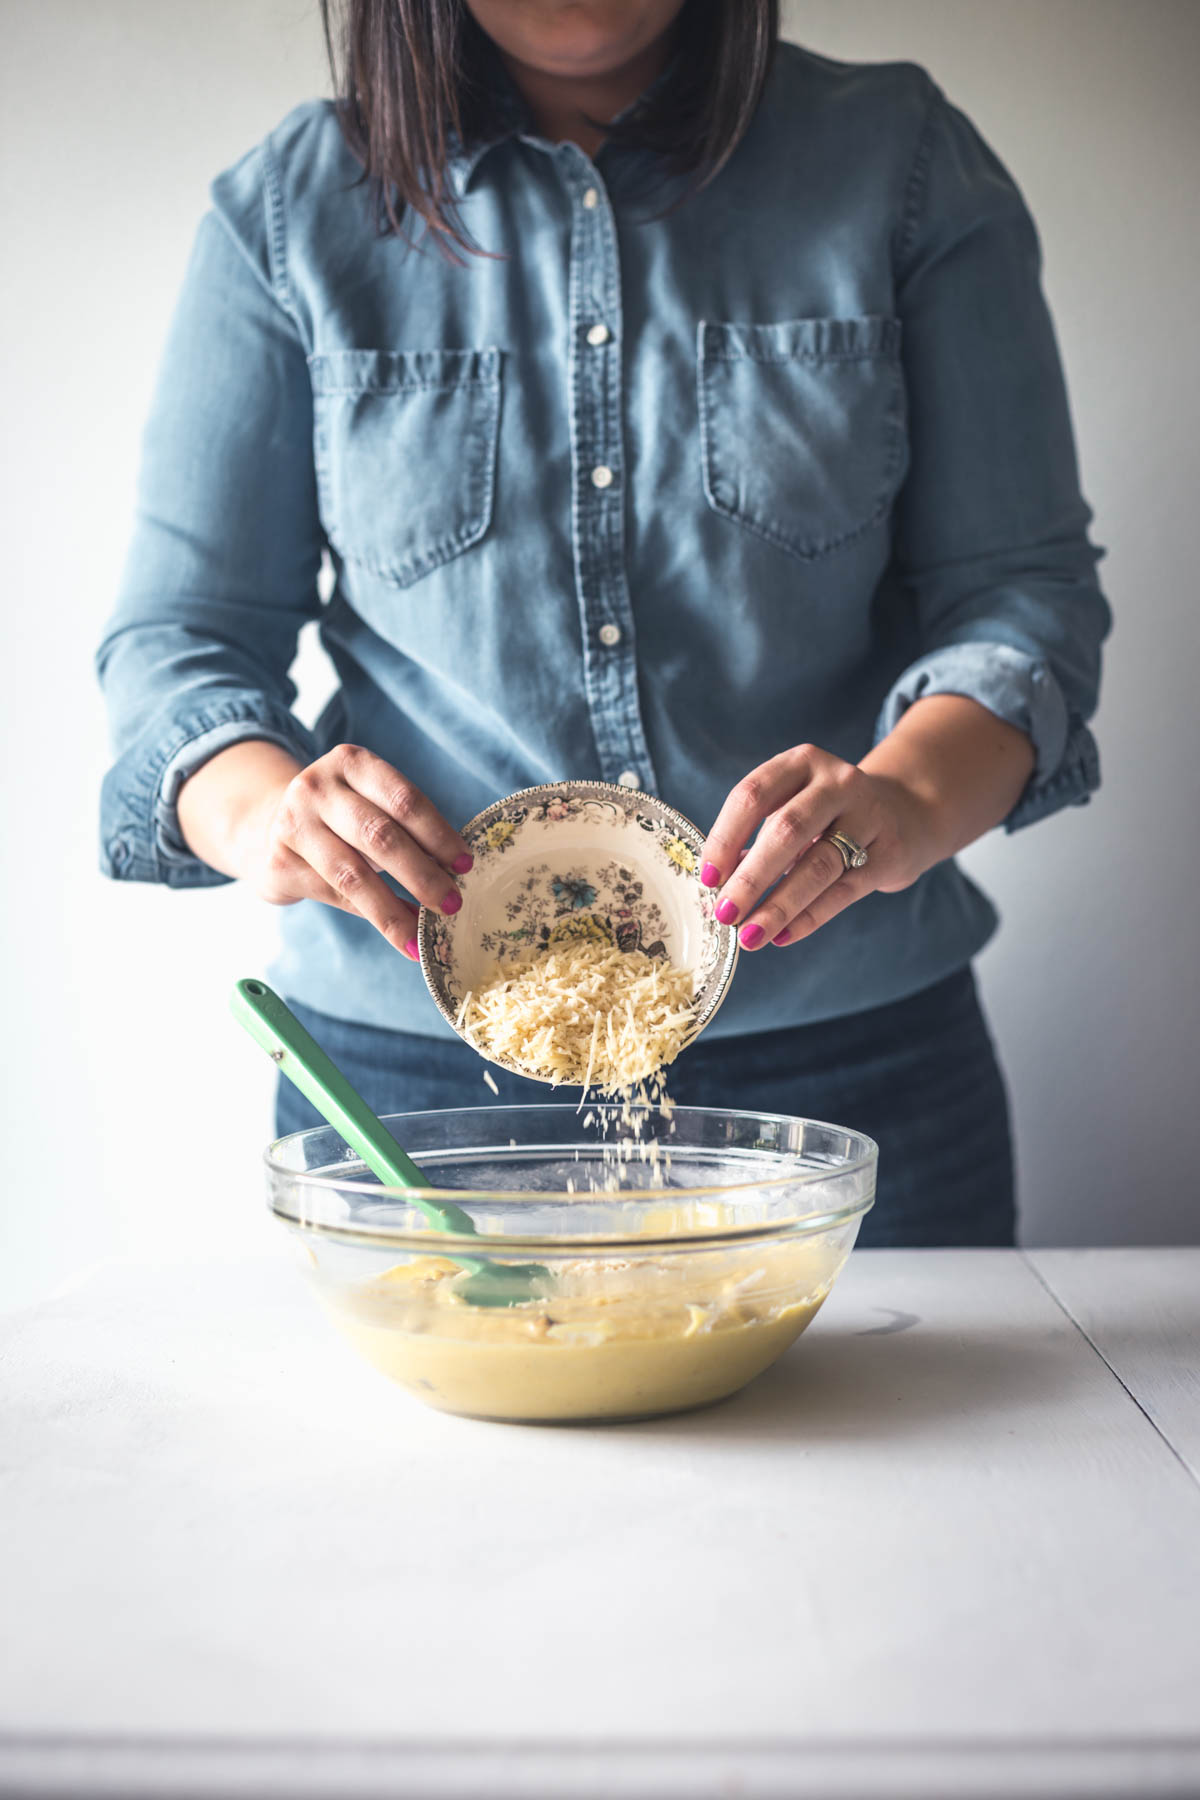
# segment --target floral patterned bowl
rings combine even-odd
[[[737,932],[714,918],[714,894],[701,885],[699,874],[703,836],[687,818],[645,793],[605,783],[575,780],[525,789],[494,804],[466,825],[462,833],[476,861],[460,883],[464,905],[453,917],[421,908],[418,935],[422,970],[438,1009],[453,1027],[464,998],[505,962],[586,937],[645,954],[694,971],[696,1020],[689,1042],[709,1023],[725,996],[738,956]],[[498,1057],[497,1063],[521,1075],[529,1072]]]

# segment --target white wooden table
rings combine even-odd
[[[278,1263],[108,1266],[68,1295],[3,1320],[0,1793],[34,1796],[421,1797],[827,1796],[831,1799],[1200,1794],[1200,1251],[857,1252],[811,1332],[746,1394],[710,1411],[637,1425],[580,1429],[487,1426],[428,1413],[355,1359],[323,1320],[282,1252]]]

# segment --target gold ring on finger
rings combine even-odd
[[[868,862],[868,855],[865,849],[845,833],[835,828],[826,834],[826,840],[836,847],[842,859],[843,865],[843,873],[864,868]]]

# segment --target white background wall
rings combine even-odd
[[[8,579],[3,614],[3,1073],[5,1181],[0,1299],[31,1299],[98,1258],[149,1242],[182,1250],[220,1236],[269,1241],[256,1160],[269,1132],[270,1067],[225,1014],[231,980],[264,965],[273,915],[236,888],[190,894],[104,882],[96,872],[96,795],[107,747],[90,658],[115,588],[129,526],[139,435],[163,332],[210,178],[327,78],[313,0],[42,0],[6,9],[0,82],[4,512]],[[1179,0],[799,0],[786,8],[787,35],[835,58],[918,60],[979,125],[1018,180],[1039,223],[1097,540],[1110,548],[1100,571],[1118,616],[1099,723],[1106,784],[1098,803],[972,851],[966,862],[999,902],[1006,928],[982,961],[983,988],[1013,1086],[1027,1242],[1180,1242],[1200,1239],[1196,1178],[1200,1017],[1196,986],[1198,613],[1193,542],[1200,503],[1197,159],[1200,152],[1200,5]]]

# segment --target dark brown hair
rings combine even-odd
[[[373,186],[380,231],[402,233],[405,209],[417,215],[449,253],[475,249],[460,220],[445,168],[454,148],[482,142],[504,130],[495,78],[495,49],[461,0],[320,0],[343,133]],[[662,158],[662,173],[687,177],[690,192],[710,181],[733,153],[758,104],[778,35],[778,0],[688,0],[676,23],[675,56],[667,79],[609,135],[624,144],[652,150]]]

